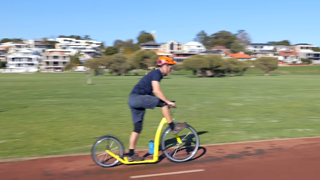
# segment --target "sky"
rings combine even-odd
[[[320,25],[319,21],[320,1],[316,0],[303,1],[299,0],[270,0],[266,1],[248,0],[148,0],[64,0],[47,1],[42,0],[10,0],[0,2],[0,15],[1,19],[0,32],[0,39],[7,38],[17,38],[28,39],[56,37],[60,35],[90,35],[91,38],[98,41],[104,41],[106,46],[112,46],[115,39],[123,40],[132,39],[136,42],[139,32],[143,30],[147,32],[156,31],[156,42],[163,43],[173,40],[183,43],[193,41],[197,33],[203,30],[210,35],[221,30],[225,30],[235,33],[241,29],[249,33],[253,43],[265,43],[269,41],[274,41],[289,40],[292,44],[301,43],[309,43],[320,47]]]

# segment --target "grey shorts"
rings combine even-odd
[[[166,105],[168,105],[156,96],[148,95],[146,95],[130,94],[128,102],[132,115],[133,124],[138,122],[143,121],[144,116],[146,108],[147,109],[153,109],[156,107],[162,107]]]

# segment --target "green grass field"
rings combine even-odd
[[[128,148],[128,139],[133,127],[127,101],[128,96],[132,88],[142,76],[101,76],[93,77],[93,85],[87,85],[84,73],[58,73],[54,74],[38,73],[36,74],[0,74],[0,159],[11,158],[89,152],[96,136],[107,134],[116,135],[124,144],[125,148]],[[284,67],[280,68],[268,77],[263,76],[261,71],[249,70],[245,76],[218,78],[196,78],[187,73],[180,72],[162,80],[162,89],[169,99],[176,100],[178,108],[174,116],[177,121],[187,122],[193,126],[200,132],[207,132],[200,135],[201,144],[212,143],[308,136],[320,136],[320,65],[310,67]],[[153,138],[159,122],[162,117],[160,109],[147,111],[141,137],[138,144],[138,148],[147,148],[148,141]],[[310,71],[310,75],[299,75],[300,71]],[[280,70],[289,72],[281,75]]]

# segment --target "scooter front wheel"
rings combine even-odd
[[[120,161],[116,159],[109,155],[106,151],[107,150],[108,150],[117,155],[121,158],[123,158],[124,152],[124,148],[122,144],[117,138],[110,136],[102,136],[104,137],[100,137],[94,144],[91,151],[92,155],[92,159],[93,159],[95,163],[102,167],[111,167],[117,165],[119,162]]]
[[[161,147],[163,152],[167,158],[174,162],[184,162],[189,160],[195,156],[198,150],[200,142],[200,140],[197,133],[195,129],[189,125],[187,125],[187,127],[181,131],[179,132],[177,136],[172,134],[171,131],[170,127],[168,127],[163,131],[161,143]]]

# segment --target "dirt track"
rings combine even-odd
[[[181,174],[141,178],[136,179],[172,179],[197,180],[204,179],[227,180],[311,180],[320,180],[320,138],[313,138],[311,139],[302,139],[262,142],[211,146],[201,147],[194,160],[184,163],[173,163],[165,159],[156,164],[136,165],[122,165],[112,168],[102,168],[96,165],[88,155],[82,156],[65,157],[42,159],[5,163],[0,163],[0,180],[50,180],[73,179],[81,180],[102,179],[130,179],[134,176],[183,171],[196,170],[201,171]]]

